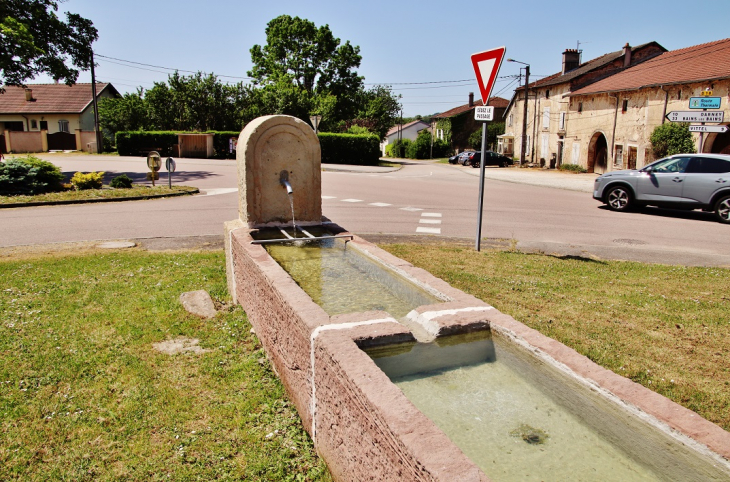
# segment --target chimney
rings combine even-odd
[[[624,63],[623,67],[625,68],[629,66],[630,66],[631,62],[632,55],[632,51],[631,47],[627,41],[623,49],[624,55]]]
[[[562,75],[577,68],[580,64],[580,55],[577,49],[566,49],[562,55]]]
[[[25,97],[26,101],[30,102],[35,100],[32,95],[32,89],[26,88],[25,91]]]
[[[474,94],[475,93],[471,92],[469,94],[469,101],[468,103],[469,107],[473,107],[474,105]]]

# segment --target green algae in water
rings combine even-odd
[[[387,312],[395,318],[402,318],[416,307],[441,302],[439,299],[375,262],[341,240],[322,240],[318,241],[266,245],[267,251],[307,294],[330,315],[379,310]]]
[[[476,464],[494,481],[655,481],[664,479],[644,465],[633,459],[628,452],[614,445],[578,417],[573,407],[568,407],[548,396],[515,369],[517,363],[498,348],[489,336],[482,334],[482,339],[465,343],[443,342],[441,348],[436,344],[413,343],[367,351],[376,363],[415,406],[428,417]]]

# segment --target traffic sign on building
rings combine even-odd
[[[689,108],[692,109],[721,109],[721,97],[691,97],[690,99]]]
[[[492,121],[494,116],[494,106],[477,106],[474,111],[475,117],[474,117],[476,121],[486,122],[487,121]]]
[[[712,133],[725,133],[728,129],[726,125],[716,126],[694,125],[689,125],[689,132]]]
[[[672,111],[667,114],[666,117],[670,122],[695,122],[718,123],[722,123],[724,120],[724,111]]]

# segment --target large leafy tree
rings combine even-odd
[[[692,134],[689,130],[688,125],[690,124],[668,122],[655,128],[650,136],[650,140],[654,156],[657,159],[671,155],[683,153],[694,153],[696,150]]]
[[[275,113],[294,115],[306,120],[311,112],[324,103],[328,109],[329,122],[345,120],[353,116],[356,110],[356,96],[362,89],[362,79],[355,70],[360,64],[359,47],[351,45],[348,40],[343,44],[333,34],[328,25],[318,27],[310,20],[283,15],[269,21],[266,31],[266,46],[254,45],[250,50],[253,67],[248,73],[264,91],[265,105]],[[336,104],[316,98],[329,95],[334,96]]]
[[[33,79],[37,74],[45,73],[60,81],[72,84],[77,80],[80,70],[87,70],[91,67],[92,42],[98,38],[98,33],[91,21],[73,13],[66,13],[66,21],[61,20],[57,14],[59,0],[0,0],[0,89],[5,85],[23,85],[26,80]]]

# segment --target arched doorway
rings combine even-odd
[[[607,169],[608,148],[606,139],[602,132],[598,132],[593,135],[589,144],[587,170],[590,173],[604,173]]]
[[[709,153],[713,153],[730,154],[730,130],[726,132],[719,134],[710,134],[704,142],[703,145],[703,152]]]

